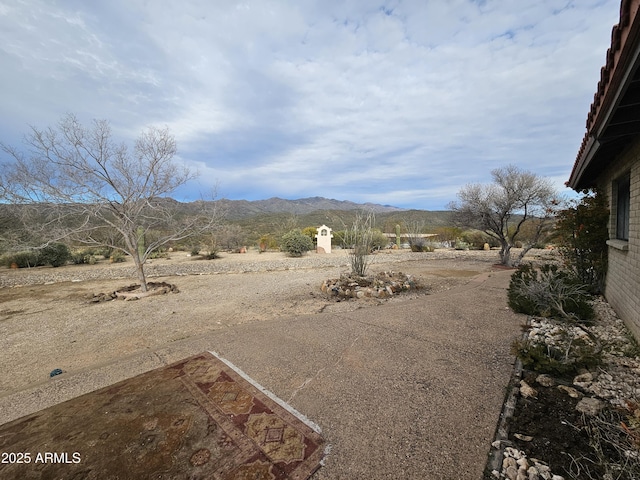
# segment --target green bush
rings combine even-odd
[[[109,259],[115,250],[109,247],[103,246],[93,249],[94,253],[93,252],[94,256],[101,256],[105,258],[105,259]]]
[[[268,250],[274,250],[278,248],[278,244],[276,239],[273,235],[269,234],[265,234],[260,237],[258,241],[259,245],[259,252],[262,253]]]
[[[560,244],[560,252],[566,265],[589,289],[594,294],[602,291],[607,267],[607,259],[608,249],[606,242],[609,237],[608,226],[609,213],[606,198],[596,191],[585,192],[585,196],[579,202],[559,213],[556,227],[557,237]]]
[[[2,257],[2,264],[8,268],[10,268],[14,263],[19,268],[27,268],[34,267],[42,265],[38,254],[34,249],[30,251],[26,251],[7,254]]]
[[[468,250],[471,248],[470,247],[469,243],[459,240],[458,239],[455,243],[455,247],[454,245],[455,250]]]
[[[602,352],[597,346],[581,339],[566,340],[562,345],[555,346],[539,343],[535,343],[528,340],[516,340],[512,345],[512,353],[520,359],[525,369],[559,376],[574,375],[582,369],[590,369],[602,363]]]
[[[164,250],[165,249],[159,248],[150,252],[147,258],[150,259],[156,259],[165,258],[163,259],[169,258],[169,253]]]
[[[71,254],[71,260],[75,265],[83,264],[87,264],[94,265],[97,261],[97,256],[99,255],[95,249],[91,248],[76,251]]]
[[[39,251],[39,263],[45,265],[50,265],[53,267],[57,267],[65,265],[71,258],[71,253],[69,249],[65,244],[59,243],[53,243],[46,246]]]
[[[372,231],[371,244],[371,248],[375,250],[380,250],[385,248],[390,244],[389,238],[386,237],[382,231],[376,229]]]
[[[124,253],[119,250],[113,250],[109,258],[111,263],[121,263],[126,261],[126,257]]]
[[[546,264],[541,266],[539,270],[528,264],[523,264],[513,273],[507,293],[509,306],[516,312],[545,317],[552,317],[581,322],[589,321],[595,317],[593,306],[589,302],[590,296],[580,280],[567,271],[559,269],[557,265]]]
[[[298,228],[287,233],[282,237],[281,248],[291,256],[296,257],[302,256],[306,252],[314,248],[313,242],[309,236],[303,234]]]

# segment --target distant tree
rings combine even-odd
[[[45,243],[51,243],[63,238],[87,245],[101,246],[127,253],[133,259],[142,291],[148,290],[143,266],[151,253],[166,244],[200,234],[211,229],[219,220],[220,215],[214,202],[201,202],[201,208],[194,214],[179,213],[178,204],[167,196],[196,176],[190,170],[173,162],[177,144],[168,129],[150,128],[141,133],[130,152],[126,145],[115,143],[108,121],[95,119],[90,127],[83,126],[74,115],[70,114],[61,119],[57,127],[50,127],[43,130],[32,126],[25,138],[25,151],[0,143],[0,149],[9,157],[0,170],[0,194],[5,201],[21,205],[22,224],[39,234]],[[153,240],[145,242],[145,233],[154,231]]]
[[[230,251],[239,249],[247,243],[247,236],[244,230],[240,225],[232,224],[224,224],[215,229],[215,242],[218,247]]]
[[[449,207],[454,213],[454,218],[459,225],[484,231],[500,243],[500,255],[501,263],[508,266],[519,264],[526,253],[552,231],[555,212],[559,204],[556,193],[549,181],[530,172],[521,170],[514,166],[508,166],[491,171],[494,183],[488,185],[472,184],[465,186],[458,194],[459,201],[450,203]],[[522,227],[528,222],[534,226],[529,232],[529,241],[515,261],[511,257],[511,249],[520,238]]]
[[[318,229],[315,227],[313,227],[309,226],[302,229],[302,233],[312,239],[312,241],[314,240]]]

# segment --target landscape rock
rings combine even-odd
[[[546,374],[541,374],[536,378],[536,382],[542,386],[547,387],[552,387],[556,385],[556,383],[554,379],[550,376]]]
[[[593,376],[590,372],[586,372],[575,377],[573,381],[573,384],[579,387],[584,388],[588,388],[591,384],[593,381]]]
[[[570,387],[565,385],[561,385],[557,387],[559,388],[558,389],[565,392],[566,393],[571,397],[576,399],[581,397],[581,395],[579,391],[572,387]]]
[[[511,480],[517,480],[518,472],[518,470],[513,466],[509,466],[506,470],[506,477]]]
[[[362,299],[366,297],[381,298],[388,298],[406,291],[415,290],[422,288],[413,278],[412,276],[398,272],[388,271],[365,277],[361,277],[349,274],[343,274],[340,278],[324,280],[320,287],[321,291],[335,297],[339,299]]]
[[[600,413],[600,411],[604,408],[605,404],[601,400],[591,397],[584,397],[576,406],[576,410],[580,412],[590,416],[594,416]]]
[[[549,390],[539,390],[537,398],[525,395],[533,393],[526,387],[537,384],[541,386],[557,384],[557,389],[580,401],[566,401],[561,409],[575,409],[573,415],[584,415],[581,420],[571,422],[568,426],[558,424],[557,428],[578,429],[584,432],[585,425],[592,425],[593,416],[601,415],[594,421],[599,422],[612,412],[614,416],[611,427],[620,432],[620,421],[614,417],[621,412],[627,416],[626,426],[635,425],[630,429],[633,447],[627,447],[622,459],[614,460],[615,455],[611,456],[612,465],[629,468],[629,460],[634,458],[633,472],[640,471],[640,454],[635,439],[640,428],[635,426],[636,417],[640,426],[640,409],[637,405],[640,397],[640,349],[627,328],[603,298],[592,300],[597,320],[587,325],[576,326],[552,319],[536,317],[530,319],[530,327],[527,332],[527,339],[531,343],[555,347],[557,351],[566,352],[569,345],[577,341],[581,344],[600,348],[597,366],[590,366],[591,371],[581,370],[570,380],[571,384],[562,384],[566,380],[555,379],[550,375],[526,373],[526,382],[520,385],[520,393],[528,399],[522,405],[532,405],[532,409],[541,408],[542,412],[553,407],[545,402],[561,398]],[[557,459],[568,454],[557,444],[559,455],[549,454],[550,460],[554,462],[554,470],[561,468],[561,472],[552,472],[549,466],[530,457],[526,480],[563,480],[567,478],[584,478],[581,476],[561,476],[570,470],[584,467],[579,463],[581,455],[585,453],[584,468],[592,468],[593,460],[587,457],[588,451],[581,452],[565,465]],[[530,446],[540,455],[540,444],[549,444],[544,448],[548,453],[554,450],[553,439],[569,439],[566,435],[541,429],[536,431]],[[527,450],[526,435],[517,432],[520,426],[516,423],[508,439]],[[503,449],[503,457],[526,458],[526,452],[517,452],[511,446]],[[503,467],[498,478],[509,478]],[[585,478],[610,478],[606,475],[597,475],[592,475]],[[627,478],[637,478],[633,474]],[[536,402],[544,402],[535,406]]]
[[[533,398],[537,397],[537,391],[529,385],[528,385],[526,381],[522,380],[520,382],[520,394],[524,397],[529,398]]]

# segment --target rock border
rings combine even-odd
[[[102,293],[94,294],[88,297],[88,303],[98,303],[115,300],[123,300],[127,301],[138,300],[146,297],[171,293],[179,293],[177,286],[166,282],[147,282],[148,291],[144,292],[140,289],[140,285],[136,284],[130,285],[109,293]]]
[[[337,297],[338,300],[343,299],[348,299],[377,298],[381,299],[391,297],[412,290],[425,288],[411,275],[400,272],[386,271],[373,275],[365,276],[361,276],[350,274],[343,274],[337,279],[329,279],[324,281],[321,286],[321,291],[331,297]]]

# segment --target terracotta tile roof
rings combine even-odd
[[[607,50],[606,63],[601,69],[601,77],[588,114],[586,124],[587,129],[577,156],[570,179],[566,184],[574,184],[579,180],[575,178],[578,169],[584,170],[585,155],[593,142],[607,115],[608,110],[612,107],[625,76],[631,66],[633,51],[637,46],[640,23],[640,0],[622,0],[620,8],[620,22],[613,27],[611,37],[611,47]]]

